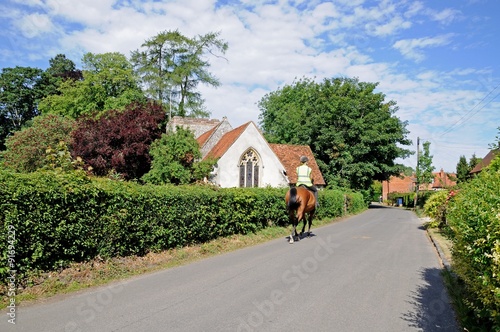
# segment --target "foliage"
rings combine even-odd
[[[83,160],[79,157],[73,159],[67,145],[66,141],[61,141],[54,147],[49,147],[46,151],[46,157],[45,164],[43,169],[48,170],[52,170],[58,172],[62,172],[83,171],[83,167],[84,165]]]
[[[149,153],[149,149],[152,142],[159,137],[164,129],[165,113],[161,106],[152,102],[145,104],[134,103],[127,106],[125,111],[113,110],[99,118],[87,117],[78,121],[77,126],[72,135],[71,150],[74,158],[81,157],[85,163],[95,175],[104,176],[113,171],[119,173],[126,179],[138,179],[150,170],[151,159]]]
[[[498,130],[498,134],[496,135],[495,140],[493,143],[489,144],[489,148],[492,150],[500,149],[500,127],[498,127],[497,130]]]
[[[205,117],[209,114],[204,108],[200,93],[196,91],[197,86],[201,83],[216,87],[220,84],[217,78],[207,71],[211,64],[203,56],[208,53],[213,55],[216,51],[224,54],[228,47],[227,43],[219,38],[220,33],[209,33],[192,38],[186,37],[177,30],[162,32],[144,42],[141,46],[144,50],[132,52],[131,61],[134,65],[138,74],[142,79],[143,85],[147,87],[146,91],[148,95],[161,103],[172,106],[169,112],[173,115],[186,116]]]
[[[144,96],[138,85],[138,81],[133,72],[132,66],[123,54],[115,52],[111,53],[98,54],[86,53],[82,59],[84,69],[83,72],[83,80],[68,80],[61,82],[57,89],[57,93],[47,96],[40,102],[39,107],[42,113],[51,113],[64,115],[76,119],[83,115],[102,115],[106,110],[115,109],[123,110],[125,106],[133,102],[145,101]]]
[[[485,168],[479,175],[463,185],[461,189],[451,202],[448,209],[447,220],[454,233],[453,256],[453,269],[465,286],[464,300],[471,312],[476,326],[487,325],[491,331],[500,329],[500,197],[498,189],[500,185],[500,171],[494,166],[500,164],[500,158],[496,158],[492,167]]]
[[[470,177],[469,175],[471,170],[470,168],[469,170],[469,165],[467,162],[466,157],[462,155],[459,160],[456,167],[457,181],[459,183],[467,181]]]
[[[434,176],[433,172],[435,168],[432,165],[432,161],[433,157],[430,153],[430,142],[427,141],[423,143],[423,153],[420,154],[419,157],[417,169],[417,182],[420,186],[423,184],[426,188],[428,184],[432,183]]]
[[[371,186],[370,189],[371,197],[371,201],[378,202],[383,193],[382,182],[380,181],[374,181]]]
[[[453,190],[450,191],[446,190],[441,190],[433,193],[429,196],[424,205],[424,213],[438,223],[438,227],[443,227],[447,221],[447,211],[450,199],[455,196],[456,192]]]
[[[212,239],[237,233],[245,234],[273,225],[285,226],[289,222],[284,201],[286,189],[274,188],[238,188],[222,189],[209,186],[163,186],[145,185],[124,181],[113,181],[101,178],[89,178],[78,172],[39,171],[28,175],[0,170],[0,224],[3,229],[15,229],[16,267],[20,284],[24,282],[29,275],[37,272],[63,268],[72,262],[88,261],[98,257],[104,258],[120,256],[139,255],[192,244],[206,242]],[[322,207],[317,218],[333,218],[362,211],[366,208],[360,194],[324,190],[318,193]],[[7,247],[2,245],[0,255],[0,266],[7,266]],[[7,271],[0,269],[0,282],[6,283]],[[0,241],[6,243],[7,232],[0,232]]]
[[[474,168],[481,160],[481,158],[477,158],[475,154],[474,153],[467,164],[467,161],[465,157],[466,156],[461,156],[457,165],[456,171],[457,173],[457,183],[460,183],[465,182],[471,179],[472,178],[472,174],[470,173]]]
[[[38,115],[37,104],[37,100],[39,96],[38,84],[42,70],[36,68],[26,67],[17,67],[13,68],[3,68],[0,75],[0,150],[4,150],[4,141],[15,131],[20,130],[23,125],[33,118]]]
[[[386,180],[392,175],[399,175],[405,166],[394,163],[396,159],[408,157],[412,152],[401,147],[412,143],[407,138],[406,122],[403,122],[394,115],[398,109],[394,101],[386,102],[384,94],[374,92],[378,84],[361,82],[356,79],[337,78],[326,79],[321,83],[316,83],[309,79],[303,79],[266,95],[260,100],[258,105],[261,112],[259,119],[265,136],[271,143],[302,144],[310,146],[327,182],[330,187],[349,187],[357,190],[369,188],[373,180]]]
[[[46,150],[52,147],[56,147],[60,141],[69,142],[71,133],[74,127],[75,121],[69,118],[50,114],[34,117],[32,126],[21,130],[14,133],[14,135],[9,137],[6,142],[6,150],[3,154],[3,163],[5,167],[21,172],[32,172],[44,166],[45,162]]]
[[[69,59],[68,60],[64,54],[58,54],[49,60],[49,67],[42,73],[40,82],[39,83],[41,94],[40,98],[42,99],[50,95],[59,94],[58,88],[59,88],[62,82],[70,80],[75,81],[82,80],[83,76],[82,71],[77,69],[75,63]]]
[[[175,131],[169,131],[158,140],[154,141],[151,145],[150,154],[152,158],[151,170],[142,178],[146,182],[154,184],[164,184],[168,183],[177,184],[186,184],[201,180],[209,175],[216,161],[198,161],[201,157],[201,153],[199,149],[199,145],[192,132],[188,129],[177,127]]]

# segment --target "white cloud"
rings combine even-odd
[[[447,25],[451,23],[456,19],[460,19],[462,13],[458,10],[447,8],[443,10],[438,12],[433,11],[429,11],[430,13],[431,19],[435,20],[444,25]]]
[[[422,49],[443,46],[450,44],[453,34],[446,34],[434,37],[427,37],[411,39],[405,39],[396,41],[393,45],[393,48],[397,49],[403,56],[414,61],[419,62],[425,59],[425,54]]]
[[[56,28],[48,15],[44,14],[33,13],[23,17],[18,20],[15,24],[26,38],[33,38],[38,36],[42,34],[54,32]]]

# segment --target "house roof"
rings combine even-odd
[[[197,139],[198,143],[199,143],[200,147],[204,145],[215,131],[220,124],[221,123],[219,123],[211,129],[204,133],[200,135]]]
[[[288,177],[290,183],[295,184],[297,181],[296,167],[300,166],[300,156],[306,156],[309,160],[308,164],[312,170],[312,174],[314,181],[314,185],[326,185],[324,179],[317,163],[309,146],[305,145],[270,144],[269,144],[272,149],[277,156],[280,160],[284,167]]]
[[[250,121],[228,132],[224,135],[222,137],[213,148],[203,159],[212,158],[216,159],[222,157],[227,150],[228,150],[241,134],[252,122]],[[215,131],[215,128],[211,129]],[[207,138],[210,136],[209,134]]]
[[[456,174],[454,173],[445,173],[441,168],[440,172],[434,173],[434,180],[431,186],[432,186],[433,189],[442,188],[446,188],[451,187],[456,185],[456,181],[455,181],[451,179],[456,179]]]
[[[477,173],[481,172],[481,171],[483,168],[488,166],[494,158],[500,154],[500,149],[493,149],[495,150],[490,150],[486,156],[476,165],[470,173],[474,174]]]

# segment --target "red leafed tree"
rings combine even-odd
[[[152,142],[160,137],[165,127],[165,111],[159,103],[150,102],[145,104],[133,103],[128,106],[125,111],[110,111],[104,116],[97,119],[91,118],[85,118],[79,121],[77,127],[72,136],[72,157],[80,156],[87,166],[91,166],[94,174],[102,177],[113,171],[118,173],[126,179],[138,179],[149,171],[151,163],[149,149]]]

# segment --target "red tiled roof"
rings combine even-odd
[[[317,163],[309,146],[305,145],[270,144],[269,145],[273,150],[284,166],[288,176],[289,182],[293,184],[297,182],[297,178],[296,169],[300,164],[300,156],[306,156],[309,160],[308,165],[312,170],[312,175],[314,180],[314,184],[323,186],[326,185],[324,179]]]
[[[441,171],[437,173],[433,173],[434,175],[434,180],[432,184],[431,185],[432,188],[446,188],[451,187],[456,185],[456,181],[451,180],[454,178],[456,179],[456,174],[454,173],[445,173],[441,168]]]
[[[214,147],[205,157],[205,159],[212,158],[216,159],[222,157],[229,148],[236,140],[247,127],[251,122],[248,122],[226,133],[217,143]]]

